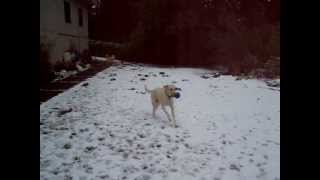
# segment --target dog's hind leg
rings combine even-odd
[[[162,109],[165,113],[169,121],[171,121],[170,115],[169,114],[165,108],[164,106],[161,106]]]

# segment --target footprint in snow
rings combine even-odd
[[[86,87],[90,84],[87,82],[82,84],[83,87]]]
[[[240,168],[234,164],[231,164],[229,168],[231,170],[235,170],[240,172]]]
[[[69,143],[66,144],[62,147],[65,149],[71,149],[72,145]]]
[[[82,168],[84,168],[86,173],[91,174],[93,173],[93,167],[89,166],[91,165],[86,164],[82,166],[84,167]]]
[[[59,117],[63,115],[72,111],[74,110],[72,108],[68,108],[66,109],[61,109],[58,113],[58,115]]]
[[[109,179],[110,176],[106,174],[104,175],[97,176],[99,177],[99,178],[104,180]],[[80,177],[80,179],[81,179],[81,178]]]
[[[244,158],[242,156],[238,156],[240,157],[238,157],[236,158],[240,160]]]

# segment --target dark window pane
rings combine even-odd
[[[79,21],[79,26],[81,26],[82,28],[83,24],[83,16],[82,9],[80,8],[78,9],[78,13],[79,19],[78,17]]]
[[[71,13],[70,2],[64,1],[64,6],[65,20],[66,23],[71,23]]]

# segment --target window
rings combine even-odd
[[[65,21],[67,23],[71,23],[71,11],[70,2],[66,1],[64,1],[64,7]]]
[[[81,28],[83,25],[83,15],[82,10],[80,7],[78,10],[78,21],[79,19],[78,23]]]

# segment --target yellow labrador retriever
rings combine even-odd
[[[145,91],[151,94],[151,100],[153,108],[153,116],[155,119],[155,113],[159,105],[161,105],[162,110],[164,111],[170,122],[171,120],[170,116],[165,107],[165,106],[169,106],[171,110],[173,125],[173,127],[176,127],[176,122],[175,117],[174,106],[173,97],[179,97],[179,93],[175,92],[180,89],[173,85],[166,85],[161,88],[157,88],[152,90],[147,89],[147,87],[145,84]]]

